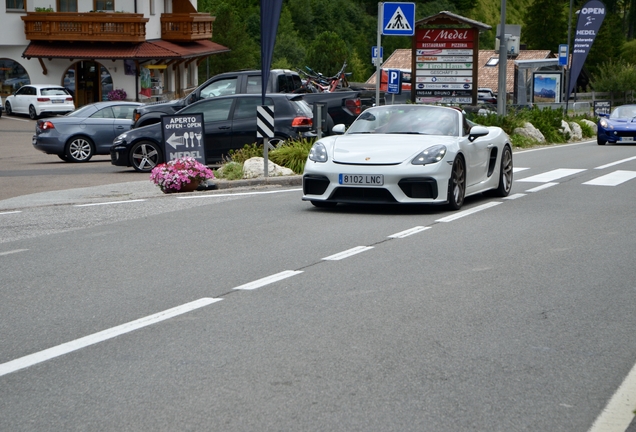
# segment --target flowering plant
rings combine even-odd
[[[108,100],[112,101],[119,100],[125,100],[127,96],[127,93],[122,89],[114,89],[108,93]]]
[[[169,192],[180,191],[185,185],[193,183],[197,186],[201,184],[205,180],[214,178],[213,171],[192,157],[188,156],[176,159],[165,163],[159,164],[151,170],[150,180],[160,187],[163,192]]]

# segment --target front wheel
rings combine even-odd
[[[464,160],[458,156],[453,163],[451,174],[448,185],[448,190],[447,194],[448,206],[451,210],[459,210],[463,204],[465,195],[466,180]]]
[[[5,110],[8,116],[13,114],[12,109],[12,108],[9,102],[7,102],[9,101],[5,102]]]
[[[502,155],[500,168],[499,183],[498,188],[488,191],[490,196],[505,197],[509,195],[512,186],[513,176],[513,169],[512,150],[507,146],[505,146]]]
[[[39,117],[35,108],[33,105],[30,105],[29,108],[29,115],[30,119],[35,120],[39,119],[37,118]]]
[[[66,156],[68,161],[75,162],[85,162],[89,161],[92,157],[94,153],[93,147],[93,143],[87,138],[83,137],[73,137],[68,143],[66,149]]]
[[[604,145],[608,142],[605,140],[604,140],[597,136],[597,144],[600,145]]]
[[[158,145],[149,141],[141,141],[133,146],[131,150],[130,157],[131,164],[136,171],[146,173],[150,172],[158,164],[162,162],[162,155]]]

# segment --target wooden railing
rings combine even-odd
[[[143,14],[125,13],[104,13],[100,12],[82,13],[65,13],[55,12],[51,13],[35,12],[27,12],[26,16],[21,17],[25,24],[25,34],[27,39],[33,41],[104,41],[127,42],[142,42],[146,41],[145,26],[149,19],[143,17]]]
[[[161,14],[161,35],[162,39],[170,41],[181,42],[208,39],[212,38],[212,24],[216,18],[204,13],[174,13],[170,14]]]

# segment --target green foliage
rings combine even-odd
[[[234,161],[223,164],[222,168],[214,171],[215,177],[221,179],[234,180],[238,180],[243,178],[243,163],[233,162]]]
[[[534,0],[531,6],[527,9],[522,30],[522,39],[527,45],[528,49],[547,49],[557,53],[560,44],[567,40],[567,17],[563,2],[552,0]]]
[[[535,105],[532,109],[520,111],[518,115],[523,119],[531,123],[535,127],[541,131],[548,143],[564,143],[568,137],[564,137],[559,131],[561,127],[562,121],[565,117],[563,109],[552,109],[548,108],[542,109],[536,106]]]
[[[601,65],[611,60],[620,58],[622,45],[625,41],[625,35],[622,29],[622,18],[617,14],[611,14],[607,13],[591,48],[585,63],[585,67],[593,74],[598,73],[602,69]]]
[[[594,130],[591,126],[586,123],[579,120],[575,120],[577,124],[581,127],[582,131],[582,136],[585,138],[589,138],[595,136]]]
[[[337,33],[331,31],[327,31],[318,35],[316,39],[310,46],[307,52],[307,64],[314,70],[321,73],[326,76],[331,76],[337,73],[347,59],[348,55],[348,51],[346,43],[340,37]]]
[[[281,166],[286,167],[298,174],[302,173],[310,150],[315,140],[311,139],[301,138],[302,139],[288,141],[283,145],[271,151],[269,154],[270,159],[275,163]]]
[[[513,147],[520,148],[529,148],[540,144],[539,142],[529,137],[523,135],[515,134],[511,134],[510,137]]]
[[[241,149],[237,150],[230,150],[229,154],[231,161],[240,163],[242,164],[247,160],[253,157],[263,157],[264,151],[262,144],[253,143],[246,145]]]
[[[626,63],[636,64],[636,40],[631,40],[622,45],[620,59]]]
[[[513,115],[504,116],[500,116],[495,113],[491,113],[486,115],[469,115],[469,119],[478,124],[485,126],[494,126],[501,127],[507,134],[512,135],[515,128],[523,126],[524,121],[520,117]]]

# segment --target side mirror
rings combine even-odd
[[[471,142],[475,141],[477,138],[485,136],[489,134],[489,129],[483,126],[473,126],[470,131],[468,139]]]
[[[346,129],[346,126],[343,124],[337,124],[339,125],[335,125],[332,129],[332,133],[340,135],[345,133]]]

